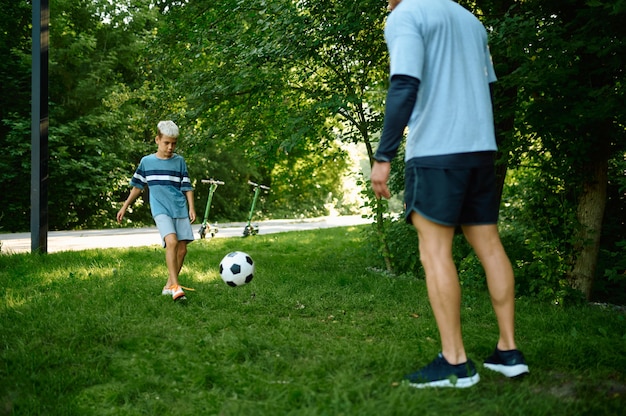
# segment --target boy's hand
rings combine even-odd
[[[127,199],[124,203],[122,207],[118,212],[116,216],[117,222],[120,224],[122,220],[128,207],[136,200],[141,193],[142,191],[141,189],[136,187],[132,187],[132,188],[129,195]]]
[[[123,218],[125,214],[126,208],[124,207],[120,209],[117,214],[116,217],[118,223],[121,223]]]
[[[194,223],[196,219],[196,215],[195,208],[194,210],[193,208],[189,210],[189,215],[190,223]]]

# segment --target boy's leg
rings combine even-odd
[[[414,211],[411,215],[411,220],[418,233],[420,258],[425,271],[429,299],[438,327],[441,339],[442,353],[445,359],[451,364],[465,363],[467,358],[462,339],[460,312],[461,291],[456,268],[452,256],[452,246],[454,234],[454,227],[445,226],[432,222]]]
[[[182,269],[187,252],[187,244],[190,242],[185,240],[186,241],[178,241],[177,248],[177,260],[178,268],[177,277]]]
[[[166,255],[166,263],[168,271],[168,279],[166,287],[170,287],[175,285],[179,285],[178,279],[178,275],[182,266],[182,263],[179,263],[179,247],[182,243],[179,242],[176,233],[172,233],[164,236]]]
[[[497,348],[504,351],[517,349],[514,338],[514,310],[515,306],[514,291],[514,275],[510,261],[502,245],[496,225],[486,225],[462,226],[465,236],[477,255],[485,271],[487,282],[492,304],[496,315],[499,328],[499,337]]]

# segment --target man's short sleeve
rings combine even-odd
[[[396,75],[407,75],[421,80],[425,51],[423,38],[419,31],[419,27],[414,20],[416,18],[410,13],[392,13],[390,16],[385,28],[385,36],[390,57],[390,78]]]

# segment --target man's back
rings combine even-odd
[[[496,150],[489,85],[496,80],[487,45],[487,34],[482,24],[470,12],[451,0],[403,0],[388,17],[385,34],[390,53],[391,67],[390,75],[407,75],[420,79],[419,91],[416,104],[409,123],[409,136],[407,141],[406,158],[481,151]]]

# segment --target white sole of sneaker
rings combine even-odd
[[[449,379],[440,380],[426,383],[414,383],[408,382],[409,386],[420,389],[423,388],[436,388],[440,387],[455,388],[467,388],[472,386],[476,384],[480,381],[480,377],[478,373],[474,375],[475,376],[458,379],[454,382]]]
[[[484,363],[484,367],[493,371],[499,372],[509,378],[513,378],[528,374],[529,372],[528,366],[525,364],[521,364],[510,366],[503,365],[497,364]]]

